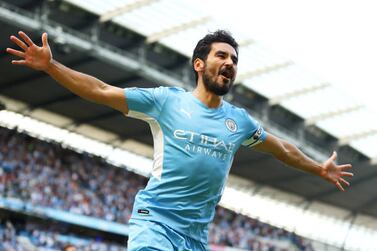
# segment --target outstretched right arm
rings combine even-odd
[[[20,31],[19,34],[22,39],[22,41],[13,35],[9,38],[23,50],[16,50],[11,48],[7,48],[7,52],[21,58],[20,60],[12,60],[12,64],[17,65],[24,65],[36,70],[44,71],[64,87],[79,96],[85,99],[96,103],[103,104],[127,114],[128,110],[124,90],[121,88],[109,85],[94,77],[71,69],[61,64],[52,58],[52,54],[48,42],[47,33],[43,33],[42,38],[42,47],[37,46],[24,32]]]

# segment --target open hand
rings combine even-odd
[[[322,166],[321,177],[336,185],[339,190],[344,191],[343,185],[349,186],[351,184],[342,177],[352,177],[353,173],[344,171],[349,169],[353,166],[351,164],[337,165],[336,166],[335,162],[337,155],[337,154],[334,150],[334,152],[330,158],[325,162],[324,162]]]
[[[43,33],[42,38],[42,47],[38,46],[23,32],[19,31],[18,33],[22,40],[12,35],[10,38],[10,40],[19,46],[21,50],[17,50],[10,48],[5,49],[7,52],[22,59],[17,60],[12,60],[12,64],[17,65],[24,65],[36,70],[40,70],[45,71],[47,70],[52,60],[52,54],[48,42],[47,37],[47,33]]]

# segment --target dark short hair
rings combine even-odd
[[[212,33],[208,33],[205,37],[198,41],[198,42],[193,52],[193,55],[191,61],[192,67],[195,75],[195,79],[197,83],[198,77],[198,75],[194,68],[194,61],[198,58],[204,61],[206,61],[207,58],[210,51],[212,47],[212,44],[218,42],[223,42],[228,44],[232,46],[235,50],[238,56],[238,44],[232,36],[230,32],[223,30],[218,30]]]

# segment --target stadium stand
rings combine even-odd
[[[11,198],[20,200],[42,208],[51,208],[75,214],[127,224],[132,208],[133,201],[136,191],[146,185],[146,178],[105,162],[100,158],[91,156],[85,153],[78,153],[52,142],[46,142],[12,130],[0,128],[0,172],[0,192],[3,199]],[[216,217],[210,228],[210,243],[218,248],[226,246],[240,248],[247,250],[312,250],[310,242],[294,234],[222,208],[218,207]],[[31,229],[40,229],[42,223],[36,224],[27,224],[22,230],[16,230],[12,223],[6,221],[2,224],[3,244],[17,246],[19,235],[31,240],[32,244],[38,246],[44,244],[51,248],[58,248],[65,243],[54,237],[59,234],[53,230],[43,230],[35,232]],[[111,250],[100,247],[88,250]]]
[[[22,251],[38,250],[43,251],[57,251],[62,250],[66,245],[70,244],[77,248],[75,250],[90,251],[120,251],[125,249],[125,246],[115,242],[105,241],[99,236],[95,238],[81,237],[83,236],[68,234],[64,234],[64,228],[58,225],[47,226],[40,222],[29,222],[25,224],[11,222],[13,221],[6,220],[0,224],[0,250],[5,250],[9,251],[13,250]]]

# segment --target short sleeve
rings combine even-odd
[[[158,118],[162,108],[168,96],[167,87],[159,87],[155,88],[126,88],[124,89],[130,117],[135,112],[139,113],[143,113],[145,115],[152,117],[156,120]]]
[[[250,124],[250,133],[251,133],[248,137],[242,144],[244,146],[252,148],[253,147],[262,142],[266,139],[267,135],[267,134],[261,124],[249,115],[247,115],[248,119],[248,121]]]

